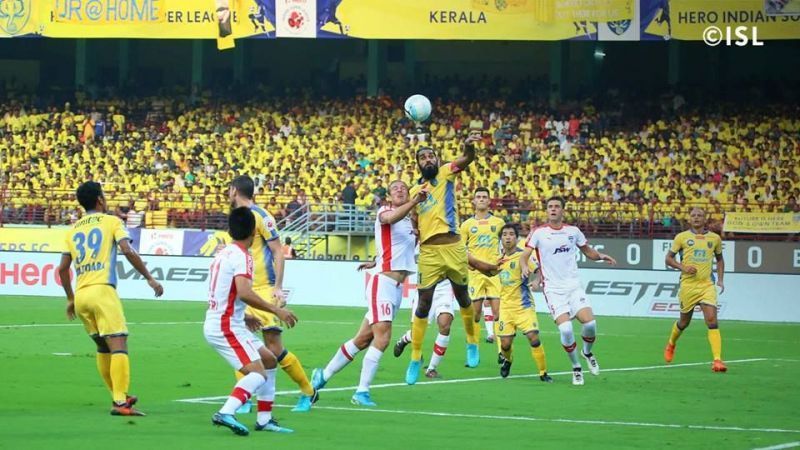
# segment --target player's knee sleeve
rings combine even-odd
[[[560,334],[562,345],[567,346],[572,344],[575,342],[574,337],[573,329],[571,321],[567,321],[557,326],[559,327]]]
[[[596,323],[595,319],[590,321],[583,324],[582,335],[582,336],[587,337],[595,337],[596,333]]]
[[[97,353],[111,353],[110,349],[104,338],[103,338],[99,336],[93,336],[92,338],[93,340],[96,344],[97,349]]]

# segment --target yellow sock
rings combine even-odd
[[[238,370],[234,372],[235,376],[237,382],[242,379],[245,375],[244,375],[240,372]]]
[[[510,346],[508,351],[503,351],[501,347],[501,352],[504,358],[510,362],[513,362],[513,343],[512,346]]]
[[[481,325],[479,321],[474,321],[473,324],[474,324],[474,328],[473,332],[476,337],[476,340],[479,340],[481,335]]]
[[[130,381],[130,366],[128,354],[125,352],[113,352],[110,358],[110,377],[112,381],[112,395],[114,402],[121,403],[125,403]]]
[[[678,339],[681,335],[683,331],[683,330],[679,329],[676,321],[673,325],[672,329],[671,334],[668,341],[670,345],[675,345]]]
[[[467,341],[468,344],[477,344],[478,340],[479,332],[476,336],[476,328],[474,322],[474,311],[471,305],[469,307],[463,308],[463,306],[460,310],[465,329]]]
[[[708,329],[708,339],[710,344],[713,357],[714,360],[721,360],[721,348],[722,346],[720,330],[718,329]]]
[[[543,345],[539,345],[538,347],[532,347],[531,350],[532,356],[535,361],[537,366],[539,370],[539,374],[542,375],[547,372],[547,368],[546,364],[545,353]]]
[[[279,363],[284,372],[297,384],[304,395],[311,396],[314,391],[298,358],[291,352],[287,351],[285,356]]]
[[[412,322],[411,345],[411,359],[416,361],[421,359],[422,355],[422,347],[426,330],[427,330],[428,322],[427,318],[419,318],[414,313]]]
[[[113,391],[113,384],[110,373],[111,355],[110,353],[103,353],[97,352],[96,357],[97,369],[109,390]]]
[[[501,342],[499,326],[499,322],[496,317],[493,326],[496,345],[497,345],[498,353],[502,353],[502,349]]]

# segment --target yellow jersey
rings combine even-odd
[[[511,256],[505,256],[506,260],[500,267],[500,271],[498,276],[501,284],[500,305],[500,310],[515,310],[534,307],[533,299],[528,286],[528,278],[522,276],[520,260],[523,251],[517,248]]]
[[[457,235],[459,231],[455,190],[455,177],[461,170],[451,162],[440,167],[437,176],[432,180],[421,179],[409,192],[412,199],[421,189],[425,188],[429,189],[429,194],[424,202],[420,203],[416,206],[420,242],[424,244],[430,237],[440,234],[449,233]]]
[[[714,280],[714,275],[712,269],[713,257],[722,253],[722,242],[720,236],[713,232],[708,231],[702,234],[697,234],[689,230],[677,234],[669,251],[678,255],[682,264],[687,265],[694,266],[697,270],[696,274],[692,275],[681,273],[680,280],[681,284],[694,284],[698,285],[713,284]]]
[[[120,218],[102,213],[95,212],[86,215],[76,222],[73,227],[66,235],[65,246],[65,254],[71,255],[76,270],[76,289],[78,290],[87,286],[104,284],[116,287],[117,281],[116,270],[117,244],[126,239],[131,240],[128,232]]]
[[[276,279],[274,267],[274,256],[267,243],[279,238],[274,217],[266,210],[256,205],[252,205],[251,209],[255,216],[256,228],[256,234],[252,245],[250,248],[254,263],[253,282],[253,287],[257,288],[269,286],[274,286]]]
[[[464,221],[460,228],[460,233],[463,241],[466,246],[469,253],[476,258],[482,261],[493,264],[500,258],[500,240],[499,235],[500,231],[505,224],[504,220],[490,214],[484,219],[477,219],[474,216]]]

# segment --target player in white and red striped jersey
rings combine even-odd
[[[455,294],[450,281],[446,279],[435,285],[433,299],[428,318],[428,323],[436,323],[438,328],[438,334],[435,340],[431,357],[425,372],[426,378],[441,378],[437,369],[445,354],[450,342],[450,331],[454,316],[454,302],[456,302]],[[394,344],[394,357],[401,356],[406,346],[411,343],[411,328]],[[412,299],[411,309],[413,313],[416,309],[419,296],[415,295]]]
[[[577,227],[563,223],[565,200],[556,196],[548,199],[546,205],[548,224],[532,231],[527,238],[524,252],[520,259],[520,264],[523,277],[527,277],[532,273],[537,273],[537,278],[532,284],[543,289],[546,302],[553,318],[559,329],[562,344],[570,359],[573,369],[573,385],[583,385],[584,381],[576,349],[576,344],[571,320],[576,318],[583,324],[582,337],[584,343],[581,354],[587,361],[590,371],[594,375],[599,375],[599,365],[591,350],[596,338],[596,323],[590,303],[578,277],[577,254],[578,249],[588,258],[595,261],[604,261],[616,266],[615,259],[590,247],[585,236]],[[534,249],[539,265],[537,269],[531,270],[528,261]]]
[[[369,347],[364,357],[359,385],[351,400],[353,404],[365,406],[377,406],[370,398],[369,388],[376,372],[379,362],[391,339],[391,325],[402,300],[403,284],[407,277],[416,270],[415,253],[416,236],[408,213],[427,198],[428,192],[422,189],[415,197],[410,199],[408,186],[403,181],[397,180],[389,184],[390,206],[382,207],[378,210],[375,227],[376,258],[374,262],[362,264],[358,267],[358,271],[375,268],[366,285],[367,313],[355,337],[342,344],[324,369],[315,369],[312,374],[312,386],[318,390],[324,387],[331,377],[350,363],[358,352]]]
[[[293,432],[280,426],[270,417],[275,393],[275,377],[277,358],[249,330],[245,320],[245,309],[247,305],[276,315],[290,328],[297,322],[296,316],[290,311],[269,303],[256,294],[252,289],[253,260],[248,250],[253,241],[255,233],[255,217],[248,207],[238,207],[230,213],[228,225],[233,242],[218,252],[211,266],[210,272],[208,308],[204,324],[204,335],[207,341],[233,368],[244,375],[237,383],[224,405],[212,418],[212,423],[230,428],[234,433],[241,435],[249,434],[248,428],[236,420],[234,412],[254,394],[258,396],[258,412],[255,430],[260,431]]]

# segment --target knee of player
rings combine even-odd
[[[440,323],[439,326],[439,334],[446,336],[450,336],[451,324],[452,323],[448,323],[444,322],[446,323]]]
[[[706,319],[706,324],[708,329],[718,329],[719,327],[719,325],[715,317],[710,319]]]
[[[510,350],[512,346],[512,342],[503,340],[502,342],[501,340],[501,349],[506,352]]]

